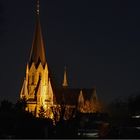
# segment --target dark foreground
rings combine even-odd
[[[52,121],[48,119],[44,119],[34,118],[34,117],[27,114],[24,116],[18,116],[18,118],[11,116],[5,112],[4,116],[1,116],[0,123],[0,138],[7,138],[5,139],[12,138],[21,138],[19,139],[26,138],[54,138],[52,139],[61,138],[116,138],[114,139],[121,138],[140,138],[140,125],[136,124],[136,121],[134,124],[131,119],[126,121],[128,124],[117,126],[111,124],[107,121],[106,114],[81,114],[77,115],[77,117],[67,121],[63,120],[60,121],[54,126]]]
[[[51,139],[51,138],[55,139],[60,138],[87,138],[91,139],[96,138],[101,138],[101,139],[105,138],[109,139],[134,138],[140,138],[140,117],[139,115],[131,116],[124,116],[120,118],[115,118],[111,117],[108,113],[90,113],[84,114],[76,112],[75,116],[69,119],[70,120],[64,120],[62,117],[54,126],[54,122],[52,120],[43,118],[36,118],[30,113],[24,111],[24,109],[23,104],[19,103],[18,103],[13,107],[11,103],[7,101],[3,101],[1,104],[0,109],[0,138],[4,138],[8,139],[14,138],[14,139],[18,138],[21,139],[30,138],[34,139],[47,138]]]

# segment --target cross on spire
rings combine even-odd
[[[37,0],[37,15],[39,15],[39,14],[40,10],[39,12],[40,5],[39,0]]]

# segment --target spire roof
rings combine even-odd
[[[69,86],[68,85],[67,78],[67,74],[66,67],[65,65],[64,72],[64,77],[62,86],[65,87]]]
[[[84,103],[83,91],[81,89],[80,92],[78,99],[79,104],[80,103]]]
[[[39,0],[37,0],[37,4],[36,17],[36,22],[34,35],[33,39],[32,46],[30,54],[29,63],[29,65],[30,67],[33,61],[35,63],[35,67],[36,66],[40,63],[44,66],[46,63],[45,48],[42,34],[40,22],[39,13]]]
[[[92,92],[91,99],[90,100],[94,102],[98,100],[97,94],[96,91],[96,87],[93,88],[93,94]]]

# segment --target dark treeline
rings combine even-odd
[[[0,106],[0,138],[17,138],[21,139],[32,138],[75,138],[76,136],[75,129],[76,131],[76,118],[71,118],[68,120],[67,121],[63,119],[64,111],[64,106],[63,108],[60,115],[60,119],[54,126],[54,121],[50,119],[44,117],[44,112],[43,108],[40,108],[39,118],[34,117],[32,113],[25,111],[26,106],[26,102],[23,98],[23,100],[20,100],[15,104],[12,103],[7,100],[5,100],[1,101]]]
[[[115,119],[119,121],[122,119],[127,118],[129,118],[136,115],[140,115],[140,95],[134,95],[136,96],[131,96],[125,100],[117,99],[110,103],[107,108],[108,110],[108,112],[112,118],[113,119]]]
[[[140,95],[130,97],[124,101],[118,100],[113,101],[105,110],[107,110],[103,113],[101,113],[97,112],[89,116],[89,114],[83,114],[76,111],[72,112],[74,113],[74,117],[70,117],[67,121],[63,119],[64,106],[60,116],[61,116],[59,121],[54,125],[54,123],[52,120],[44,118],[43,113],[43,109],[40,109],[40,118],[36,118],[30,113],[26,111],[25,112],[26,102],[25,100],[20,100],[15,104],[12,103],[7,100],[5,100],[1,101],[0,106],[0,138],[84,138],[82,137],[77,136],[79,128],[81,130],[87,128],[93,129],[97,120],[97,122],[101,121],[106,123],[97,128],[101,131],[99,131],[99,137],[97,138],[140,138],[140,131],[128,130],[128,128],[132,128],[137,126],[135,125],[140,125],[139,120],[138,118],[135,122],[133,121],[132,120],[132,116],[136,116],[140,115]]]
[[[44,138],[49,136],[47,135],[49,134],[45,133],[45,129],[46,129],[52,126],[52,121],[48,119],[42,119],[36,118],[30,113],[26,111],[25,112],[26,103],[24,100],[20,101],[19,101],[15,104],[13,104],[7,100],[3,100],[2,102],[1,100],[0,111],[0,138]],[[46,132],[48,132],[47,130]]]
[[[109,132],[110,130],[109,136],[110,134],[109,138],[140,138],[140,104],[140,94],[137,95],[131,96],[130,96],[126,99],[125,100],[117,99],[110,103],[107,108],[107,113],[108,111],[110,122],[109,120],[110,126]]]

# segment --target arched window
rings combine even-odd
[[[41,75],[42,76],[40,72],[39,74],[39,79],[41,79]]]
[[[32,74],[32,84],[34,84],[34,74]]]

